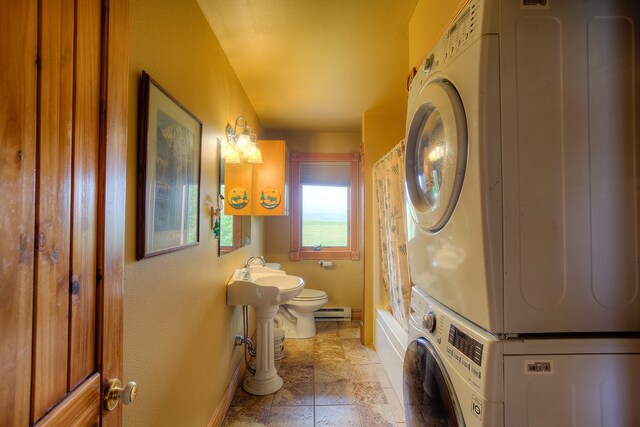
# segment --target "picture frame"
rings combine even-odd
[[[166,91],[144,71],[142,71],[139,94],[138,122],[137,233],[136,259],[139,260],[190,247],[199,244],[200,214],[199,216],[202,132],[202,122]]]

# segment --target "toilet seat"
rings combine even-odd
[[[327,298],[326,292],[320,290],[310,289],[303,289],[302,292],[291,300],[289,301],[298,301],[303,302],[314,301],[318,301]]]

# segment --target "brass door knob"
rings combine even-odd
[[[124,404],[130,404],[135,400],[137,392],[137,383],[132,381],[127,383],[123,388],[119,379],[113,379],[109,381],[109,388],[104,397],[105,408],[110,411],[116,408],[120,400],[122,400]]]

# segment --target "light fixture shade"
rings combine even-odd
[[[221,139],[220,152],[220,154],[221,158],[226,159],[229,155],[231,151],[235,151],[235,150],[231,144],[230,144],[226,141]]]
[[[241,133],[236,137],[235,145],[237,150],[243,153],[249,149],[250,145],[250,133],[249,129],[245,127]]]
[[[254,142],[250,144],[250,148],[244,153],[243,157],[250,163],[262,163],[262,158],[261,153],[257,145],[258,144]]]
[[[264,161],[262,161],[261,151],[258,149],[254,150],[247,160],[250,163],[260,164]]]
[[[225,157],[225,162],[229,164],[240,163],[240,153],[234,149],[232,147],[228,152],[226,158]]]
[[[256,142],[256,135],[251,133],[251,130],[247,124],[247,119],[243,116],[238,116],[233,127],[227,123],[226,132],[226,141],[222,141],[220,155],[228,163],[240,163],[241,159],[241,154],[244,159],[251,163],[262,163],[262,156]]]

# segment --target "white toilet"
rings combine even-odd
[[[286,304],[280,305],[279,311],[276,315],[274,320],[276,327],[284,329],[286,338],[310,338],[316,335],[314,312],[323,307],[328,301],[328,296],[324,291],[304,288],[299,295],[288,301]]]

